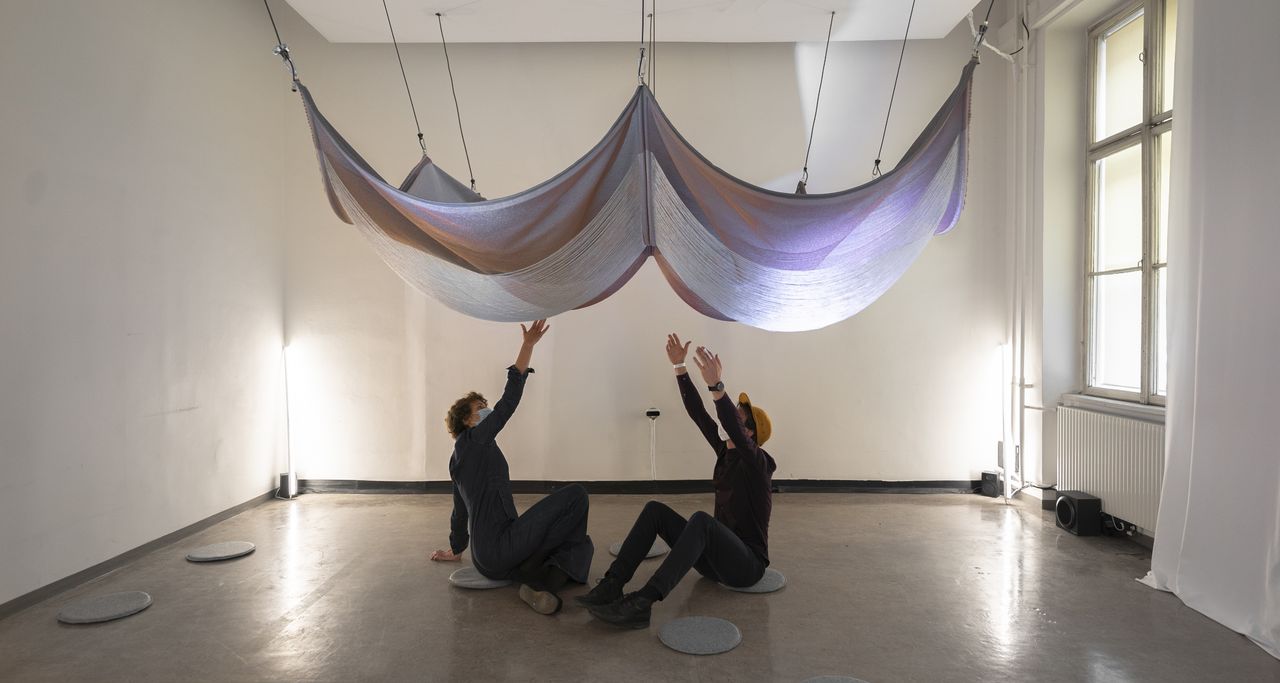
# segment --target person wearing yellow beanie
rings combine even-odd
[[[597,618],[620,627],[640,629],[648,627],[653,603],[664,599],[691,568],[715,581],[734,587],[748,587],[759,581],[768,565],[768,528],[771,512],[772,474],[778,469],[772,456],[762,448],[773,432],[770,417],[743,392],[735,405],[725,392],[720,357],[704,347],[697,347],[694,360],[713,398],[718,421],[730,439],[720,440],[716,420],[708,413],[684,363],[691,343],[682,343],[677,334],[669,334],[666,347],[686,410],[716,455],[713,479],[715,494],[714,515],[699,511],[686,519],[661,502],[650,501],[638,517],[609,570],[590,592],[575,599]],[[672,550],[642,589],[623,595],[623,589],[659,535]]]

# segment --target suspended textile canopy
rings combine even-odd
[[[648,87],[641,85],[602,141],[569,168],[532,189],[500,199],[485,199],[424,158],[399,187],[390,185],[370,167],[323,116],[308,90],[299,84],[331,206],[341,219],[358,227],[384,261],[406,281],[455,310],[480,319],[510,322],[543,318],[597,303],[619,290],[651,255],[683,301],[704,315],[776,331],[816,330],[853,316],[880,296],[902,275],[932,237],[954,228],[964,201],[971,83],[976,58],[963,68],[959,83],[896,167],[861,187],[828,194],[796,195],[755,187],[721,170],[696,151],[665,117]]]

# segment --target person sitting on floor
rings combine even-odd
[[[526,329],[522,324],[523,342],[515,363],[510,367],[503,395],[491,411],[482,395],[472,392],[457,400],[447,413],[446,424],[456,443],[448,466],[453,486],[453,508],[449,550],[439,549],[430,556],[433,561],[457,561],[471,542],[474,568],[490,579],[514,579],[522,584],[519,595],[534,611],[549,615],[561,610],[562,602],[558,594],[568,581],[585,584],[595,548],[587,531],[589,502],[586,490],[578,483],[563,487],[534,504],[522,515],[518,515],[513,501],[508,463],[494,439],[517,410],[529,372],[533,348],[550,327],[541,319]]]
[[[708,578],[733,587],[749,587],[761,579],[768,564],[768,528],[771,511],[772,474],[776,469],[774,458],[761,448],[771,435],[771,423],[765,411],[751,404],[749,397],[743,392],[736,407],[725,393],[720,358],[703,347],[696,349],[695,361],[713,397],[717,415],[730,440],[719,440],[716,421],[708,414],[684,364],[690,343],[682,344],[677,334],[670,334],[666,348],[686,410],[716,454],[713,480],[715,491],[715,515],[697,511],[687,520],[663,503],[649,501],[633,525],[615,561],[590,593],[575,598],[595,617],[623,628],[648,628],[653,603],[664,599],[691,568]],[[640,590],[623,596],[623,591],[658,535],[672,548],[660,567]]]

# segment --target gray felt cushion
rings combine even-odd
[[[495,580],[484,576],[473,566],[467,566],[454,571],[449,577],[449,582],[456,587],[481,590],[503,587],[509,585],[512,581],[504,580]]]
[[[734,587],[721,584],[725,587],[738,592],[761,593],[767,593],[777,591],[786,585],[786,577],[780,572],[772,568],[767,568],[761,579],[754,585],[747,587]]]
[[[186,556],[187,560],[195,562],[209,562],[230,559],[246,555],[254,551],[256,547],[253,543],[241,541],[234,541],[211,544],[194,550]]]
[[[867,683],[861,679],[844,676],[831,675],[823,675],[807,679],[802,683]]]
[[[668,622],[660,628],[659,637],[662,643],[672,649],[683,653],[699,655],[718,654],[732,650],[742,641],[741,633],[735,625],[728,621],[719,618],[698,616],[676,619]]]
[[[646,555],[645,559],[655,558],[665,554],[670,550],[665,542],[660,538],[655,540],[649,551]],[[623,542],[617,542],[610,546],[609,551],[611,555],[616,556],[620,553]]]
[[[140,612],[151,605],[152,599],[148,593],[137,591],[129,591],[84,598],[65,605],[57,616],[59,621],[71,624],[85,624],[102,622],[122,618]]]

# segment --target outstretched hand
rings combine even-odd
[[[712,386],[720,382],[722,378],[722,365],[718,355],[714,354],[705,347],[700,346],[696,349],[695,356],[695,362],[702,375],[703,378],[708,386]]]
[[[528,372],[534,346],[538,343],[550,328],[545,319],[540,319],[532,323],[527,327],[521,323],[523,342],[516,359],[515,366],[520,373]]]
[[[550,326],[544,318],[533,322],[527,328],[523,323],[521,326],[523,336],[524,344],[528,346],[536,345],[550,328]]]
[[[677,334],[672,333],[667,336],[666,352],[670,361],[674,365],[684,363],[690,346],[691,342],[682,343]]]
[[[461,554],[454,554],[450,549],[437,549],[430,555],[430,560],[444,562],[454,562],[461,561]]]

